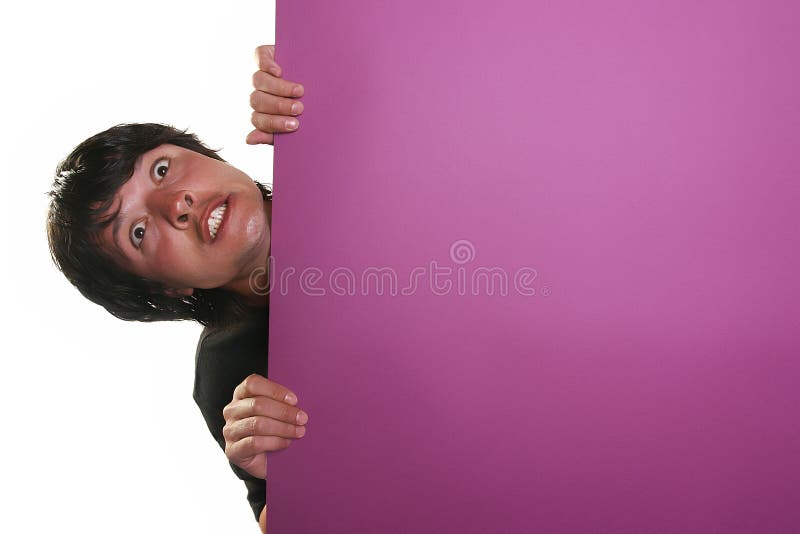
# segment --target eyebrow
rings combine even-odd
[[[109,225],[113,220],[112,235],[116,247],[121,256],[128,260],[128,258],[122,247],[119,238],[119,231],[123,223],[123,218],[118,216],[120,215],[123,200],[120,195],[120,200],[117,208],[107,221]]]
[[[116,210],[106,222],[106,224],[110,224],[113,220],[112,236],[116,247],[121,256],[123,256],[126,260],[129,259],[122,246],[119,237],[119,232],[124,220],[119,216],[124,199],[120,195],[119,199],[119,203]],[[141,154],[134,164],[134,169],[132,170],[130,179],[134,179],[135,174],[141,167],[144,162],[144,154]],[[151,166],[155,164],[155,162],[151,162]]]

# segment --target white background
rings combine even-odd
[[[274,42],[274,0],[94,2],[76,0],[64,2],[17,2],[5,7],[0,24],[2,153],[3,229],[1,236],[3,290],[0,389],[0,440],[1,531],[15,534],[27,532],[108,533],[177,532],[208,533],[258,532],[241,483],[231,471],[221,450],[211,437],[192,398],[195,344],[201,328],[193,323],[138,324],[120,321],[82,297],[59,273],[50,260],[44,228],[47,198],[56,165],[83,139],[120,122],[165,122],[194,132],[230,162],[261,182],[272,183],[272,147],[250,147],[243,142],[250,128],[249,96],[255,46]]]

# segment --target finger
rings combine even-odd
[[[289,132],[297,130],[299,126],[299,121],[294,118],[288,118],[284,116],[278,116],[253,112],[251,118],[251,122],[254,127],[263,132],[272,133]]]
[[[281,77],[282,70],[279,65],[275,61],[275,49],[274,45],[262,45],[257,47],[255,51],[256,60],[261,71],[269,72],[277,77]]]
[[[290,116],[295,116],[301,114],[305,108],[301,101],[289,98],[284,98],[256,90],[250,94],[250,105],[253,110],[262,113]]]
[[[275,77],[266,72],[259,70],[254,73],[252,77],[252,85],[257,90],[279,96],[290,97],[301,97],[304,93],[304,88],[301,84]]]
[[[226,422],[239,420],[255,416],[262,416],[297,425],[303,425],[307,423],[309,418],[307,413],[295,407],[269,397],[259,396],[242,399],[235,399],[223,408],[223,417]]]
[[[306,432],[306,427],[293,425],[267,417],[256,416],[234,421],[223,426],[223,436],[227,442],[235,442],[250,436],[275,436],[290,439],[298,439],[304,436]]]
[[[226,455],[234,464],[251,458],[261,453],[276,451],[284,449],[291,445],[292,440],[284,438],[272,436],[250,436],[226,446]]]
[[[252,130],[247,136],[245,140],[247,144],[252,145],[264,144],[273,145],[274,143],[274,135],[271,133],[262,132],[258,130]]]
[[[267,397],[294,405],[297,401],[296,395],[287,388],[258,374],[253,373],[247,377],[235,388],[233,400],[261,396]]]

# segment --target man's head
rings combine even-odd
[[[228,164],[193,135],[161,124],[130,124],[116,126],[84,141],[58,166],[46,228],[53,258],[66,277],[88,298],[122,319],[143,321],[193,319],[205,324],[219,322],[242,309],[229,288],[248,276],[254,265],[264,264],[270,238],[263,201],[269,193],[243,173]]]

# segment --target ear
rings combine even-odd
[[[172,298],[185,297],[192,296],[194,289],[190,288],[176,289],[169,288],[164,290],[164,294]]]

